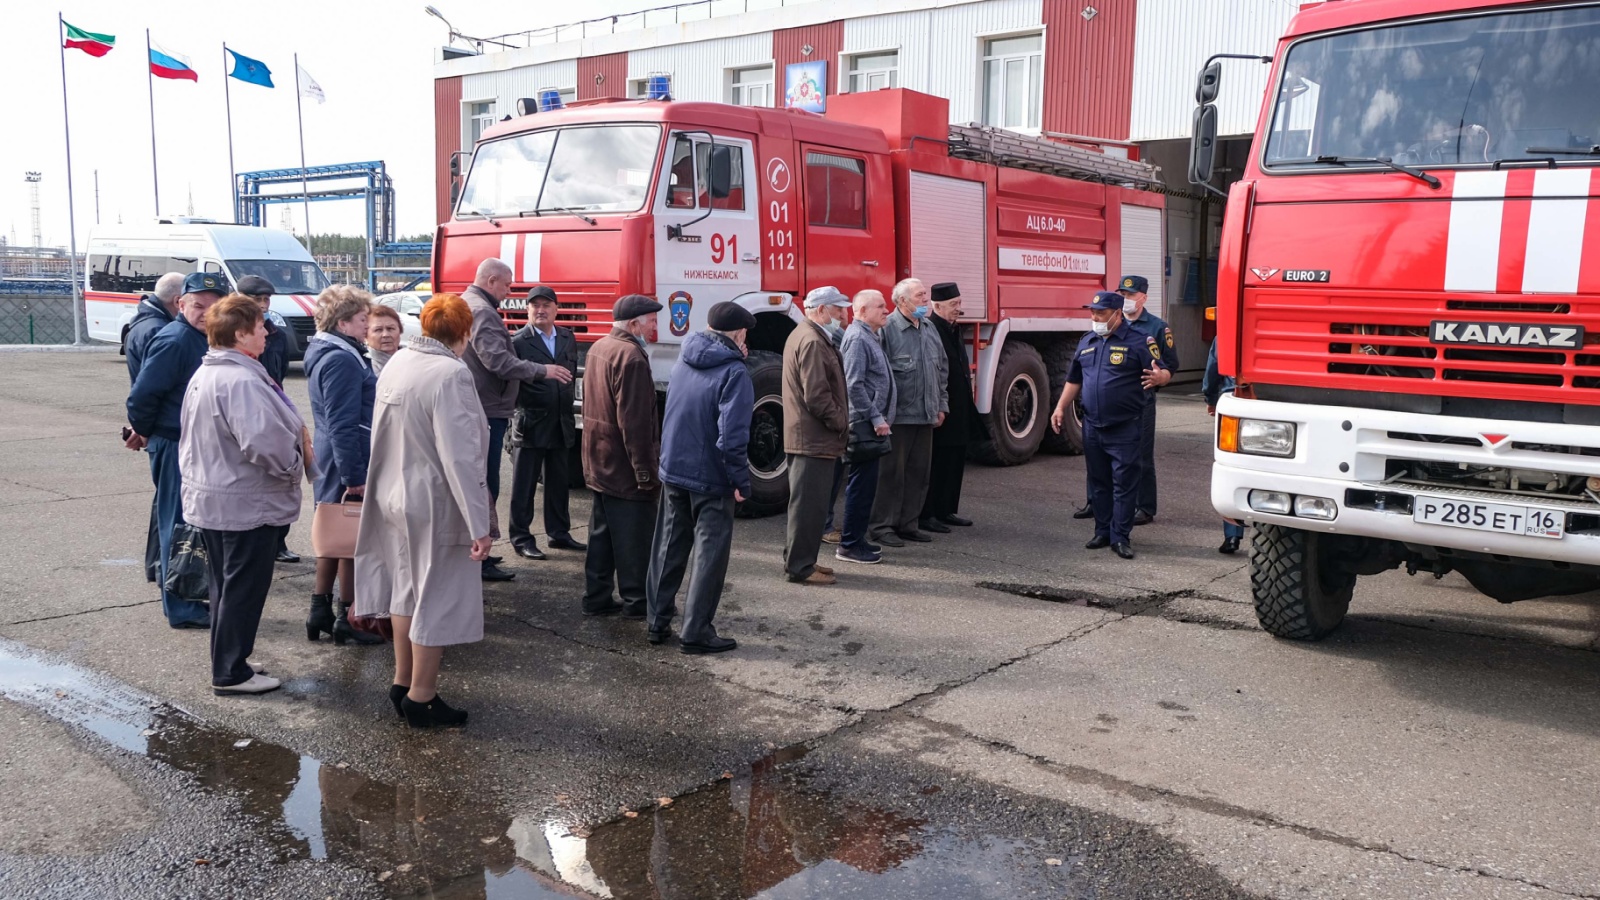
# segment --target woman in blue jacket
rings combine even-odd
[[[364,353],[371,294],[351,285],[334,285],[319,294],[315,315],[318,330],[308,343],[303,362],[310,398],[315,430],[313,448],[316,473],[314,496],[315,503],[340,503],[345,497],[362,498],[366,484],[377,379]],[[336,645],[352,640],[359,644],[382,643],[378,636],[352,629],[346,613],[354,601],[354,560],[319,558],[316,563],[314,591],[306,626],[308,639],[315,642],[323,632],[331,635]],[[341,596],[335,612],[332,593],[336,576]]]

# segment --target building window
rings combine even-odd
[[[464,146],[471,148],[477,143],[484,131],[496,122],[495,101],[475,101],[467,104],[467,121],[468,127]]]
[[[898,51],[859,54],[848,57],[845,90],[851,93],[898,87]]]
[[[984,124],[1015,129],[1039,130],[1042,105],[1042,34],[1020,36],[987,40],[984,44]]]
[[[805,183],[808,224],[815,226],[826,226],[865,229],[866,219],[864,161],[858,158],[809,150],[806,155]]]
[[[729,102],[734,105],[757,107],[771,107],[773,103],[773,67],[769,65],[758,67],[733,70],[732,75]]]

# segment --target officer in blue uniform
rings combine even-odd
[[[1092,311],[1093,331],[1082,338],[1068,373],[1067,382],[1050,421],[1053,429],[1059,434],[1068,408],[1081,393],[1084,408],[1083,441],[1087,469],[1089,501],[1095,520],[1095,533],[1085,549],[1111,548],[1122,559],[1132,559],[1131,532],[1143,466],[1141,448],[1149,392],[1168,378],[1160,344],[1152,337],[1139,333],[1123,318],[1124,299],[1118,292],[1100,291],[1086,308]]]
[[[1156,402],[1158,389],[1170,382],[1172,373],[1180,367],[1172,331],[1166,322],[1146,309],[1148,281],[1144,276],[1124,275],[1117,290],[1123,296],[1123,314],[1127,324],[1137,332],[1154,340],[1162,353],[1164,368],[1155,388],[1147,392],[1147,403],[1143,418],[1143,435],[1141,447],[1143,473],[1136,500],[1134,526],[1149,524],[1157,513],[1157,476],[1154,458],[1156,430]]]

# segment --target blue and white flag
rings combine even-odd
[[[232,57],[233,61],[232,70],[228,73],[229,77],[268,88],[274,88],[270,70],[265,63],[238,53],[230,48],[225,48]]]

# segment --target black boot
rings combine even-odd
[[[389,698],[395,709],[398,717],[405,718],[405,713],[402,705],[410,688],[406,685],[392,684],[389,693]]]
[[[307,639],[315,643],[319,638],[319,634],[325,633],[333,636],[335,623],[335,616],[332,608],[333,594],[312,594],[310,610],[306,623]]]
[[[437,693],[431,700],[421,703],[411,700],[408,696],[402,699],[401,704],[408,725],[413,728],[456,727],[466,724],[468,712],[449,707]]]
[[[383,643],[383,638],[366,632],[356,630],[348,623],[348,607],[341,602],[337,607],[337,615],[332,628],[332,635],[336,645],[342,645],[347,641],[352,641],[360,645],[369,645]]]

